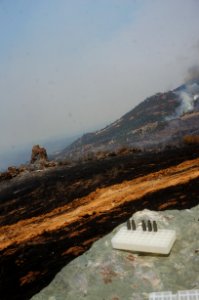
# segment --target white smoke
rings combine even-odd
[[[176,92],[175,92],[179,99],[179,106],[178,106],[173,114],[165,118],[166,121],[169,121],[179,117],[186,113],[188,113],[193,111],[195,107],[195,103],[199,98],[199,65],[195,65],[195,66],[190,67],[187,72],[187,75],[185,80],[185,84],[183,90]]]
[[[197,94],[199,93],[199,85],[197,83],[193,83],[193,84],[186,85],[186,88],[188,92],[192,94],[192,95]]]
[[[190,112],[194,110],[194,103],[197,99],[198,101],[199,85],[196,83],[192,83],[190,84],[186,84],[186,91],[182,91],[177,93],[181,101],[180,105],[176,110],[176,114],[177,116],[181,116],[182,114]]]
[[[178,94],[180,98],[181,102],[179,107],[176,110],[176,116],[180,116],[184,114],[185,113],[187,113],[193,111],[194,107],[194,100],[192,96],[186,92],[182,91],[184,92],[179,92]]]
[[[193,83],[186,84],[186,89],[182,91],[176,92],[177,96],[178,95],[180,102],[180,103],[176,110],[174,114],[166,118],[167,121],[174,119],[181,116],[186,113],[188,113],[194,110],[194,109],[195,104],[193,103],[199,99],[199,84],[195,82]]]
[[[184,91],[176,92],[177,96],[178,94],[179,100],[180,102],[178,107],[176,109],[174,113],[174,114],[171,115],[166,117],[165,120],[168,121],[172,120],[181,116],[186,113],[188,113],[194,110],[194,102],[199,99],[199,95],[197,94],[193,95],[195,94],[188,93],[191,91],[188,89],[186,89],[190,91],[188,92]],[[199,87],[198,84],[197,86]]]

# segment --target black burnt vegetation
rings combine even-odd
[[[2,300],[26,300],[50,283],[58,271],[73,259],[88,249],[94,241],[111,231],[119,224],[127,220],[134,212],[146,208],[155,210],[191,208],[199,203],[198,185],[199,179],[197,178],[186,183],[170,187],[162,191],[156,191],[138,200],[123,204],[105,213],[85,215],[79,221],[54,232],[45,232],[40,236],[28,242],[10,246],[0,252],[0,295]],[[199,146],[195,144],[181,148],[169,149],[159,153],[129,153],[125,150],[121,151],[118,155],[108,156],[103,159],[98,159],[84,162],[74,165],[68,165],[56,166],[40,172],[34,172],[8,180],[0,181],[0,218],[1,226],[13,224],[21,220],[45,214],[68,203],[72,204],[71,209],[78,203],[73,200],[87,195],[97,188],[110,186],[114,184],[140,177],[159,170],[176,165],[184,161],[199,157]]]
[[[56,208],[72,202],[72,200],[86,196],[97,188],[105,187],[122,182],[125,180],[131,180],[148,174],[180,163],[187,159],[192,159],[198,156],[198,147],[193,146],[180,149],[169,149],[163,152],[143,154],[144,153],[128,153],[128,149],[123,148],[119,151],[119,155],[98,160],[93,160],[74,165],[59,166],[42,172],[33,172],[16,180],[13,180],[8,183],[4,181],[0,184],[0,226],[13,224],[20,220],[38,216],[41,214],[45,214]]]

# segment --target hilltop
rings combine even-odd
[[[181,146],[183,136],[189,134],[198,134],[199,122],[199,85],[198,81],[192,81],[173,90],[163,93],[158,93],[146,99],[129,112],[113,123],[101,130],[91,133],[87,133],[67,147],[55,157],[57,160],[68,159],[73,159],[84,158],[90,154],[99,152],[100,151],[116,151],[120,148],[124,147],[131,148],[143,151],[147,150],[161,150],[168,146]]]

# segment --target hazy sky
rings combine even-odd
[[[37,141],[46,138],[63,135],[67,137],[77,133],[84,133],[107,125],[127,112],[145,98],[157,92],[172,89],[183,82],[188,68],[199,63],[199,0],[193,0],[91,0],[0,0],[0,152],[10,147]]]

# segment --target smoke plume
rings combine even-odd
[[[190,112],[194,110],[195,100],[196,102],[199,98],[199,82],[197,85],[197,83],[192,81],[192,83],[190,84],[186,84],[186,91],[182,91],[177,93],[181,101],[180,105],[176,110],[176,116],[181,116],[182,114]]]
[[[175,93],[178,95],[179,101],[179,105],[171,116],[168,116],[164,119],[168,121],[169,121],[179,117],[186,113],[188,113],[192,111],[194,111],[195,105],[197,105],[196,102],[199,98],[199,81],[197,82],[196,83],[194,78],[194,82],[192,78],[192,81],[188,83],[186,83],[185,89],[182,90]]]
[[[188,83],[192,81],[196,81],[199,82],[199,65],[193,65],[195,66],[190,67],[187,72],[187,75],[185,79],[185,82]]]
[[[178,93],[179,96],[181,101],[180,105],[176,110],[176,116],[180,116],[191,111],[193,111],[194,107],[194,100],[192,96],[186,92],[182,92]]]
[[[181,91],[177,93],[181,101],[180,106],[177,108],[175,113],[176,117],[183,115],[185,113],[186,113],[190,112],[194,110],[194,103],[199,97],[199,65],[194,65],[188,69],[186,79],[185,78],[186,86],[186,90],[182,91]]]

